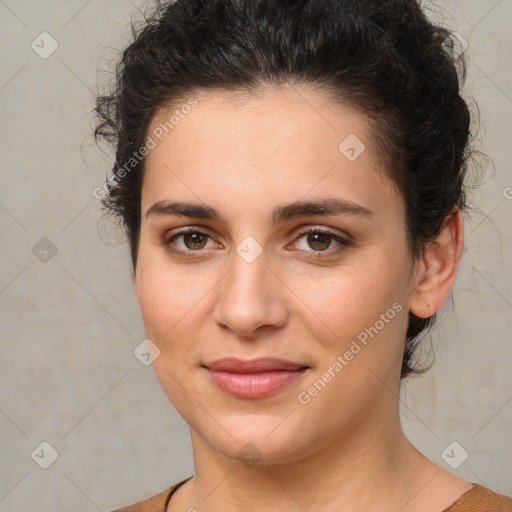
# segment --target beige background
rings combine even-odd
[[[103,156],[91,142],[95,88],[110,76],[97,70],[111,70],[116,48],[126,45],[129,36],[128,21],[137,4],[124,0],[30,0],[0,0],[0,28],[2,35],[0,94],[2,185],[0,189],[0,315],[2,356],[0,360],[0,511],[107,510],[153,495],[194,472],[187,426],[164,397],[151,369],[142,365],[132,352],[145,337],[139,309],[130,286],[128,249],[110,225],[101,220],[93,190],[103,184],[105,173],[111,166],[112,156]],[[455,313],[449,300],[432,336],[437,361],[429,374],[404,383],[401,399],[403,425],[411,441],[428,457],[461,477],[512,496],[512,272],[510,263],[512,250],[512,188],[511,127],[512,112],[511,33],[512,0],[464,0],[441,3],[432,15],[440,18],[469,42],[470,73],[464,93],[478,102],[482,119],[480,135],[494,166],[474,200],[479,210],[466,223],[467,248],[453,293]],[[453,470],[441,455],[453,441],[457,442],[451,461],[459,458],[464,448],[469,458]],[[51,50],[51,40],[41,32],[48,32],[59,47],[45,60],[30,46],[35,39],[39,53]],[[47,470],[36,464],[50,461],[51,448],[39,443],[48,442],[59,456]]]

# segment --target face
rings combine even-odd
[[[154,370],[166,395],[197,436],[215,452],[235,459],[249,442],[263,462],[289,462],[327,447],[330,442],[384,426],[396,413],[396,394],[404,345],[411,285],[408,279],[411,263],[406,247],[404,202],[384,173],[380,157],[372,145],[367,118],[352,109],[335,105],[326,95],[303,87],[284,87],[245,97],[226,92],[202,92],[194,96],[198,102],[174,123],[164,138],[160,128],[174,112],[165,111],[154,118],[148,133],[160,134],[146,161],[142,192],[140,245],[134,283],[148,339],[154,344]],[[208,370],[216,360],[233,357],[245,361],[261,358],[277,358],[297,365],[293,368],[263,372],[256,376]],[[183,203],[193,203],[196,207],[185,208]]]

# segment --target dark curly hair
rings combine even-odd
[[[129,241],[133,271],[136,267],[141,217],[141,188],[145,160],[138,151],[145,145],[151,120],[164,108],[200,90],[217,89],[257,92],[267,85],[308,84],[326,93],[335,101],[353,106],[372,120],[372,138],[383,159],[387,173],[405,201],[408,249],[412,258],[418,259],[440,230],[444,221],[456,207],[462,211],[467,208],[464,182],[469,161],[473,152],[470,128],[471,115],[467,104],[459,93],[466,76],[465,56],[457,47],[454,33],[429,21],[418,0],[175,0],[157,1],[139,29],[132,24],[133,41],[124,51],[116,69],[114,86],[108,93],[97,98],[95,110],[99,120],[94,133],[96,141],[102,139],[116,149],[115,165],[101,193],[102,208],[120,221]],[[410,313],[400,378],[426,371],[413,365],[412,359],[420,333],[431,328],[437,316],[422,319]]]

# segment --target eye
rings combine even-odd
[[[333,232],[317,228],[311,227],[301,231],[293,244],[294,246],[303,239],[303,247],[298,248],[299,252],[309,253],[305,257],[325,257],[338,254],[351,244],[350,242]],[[194,257],[195,253],[200,254],[206,249],[208,249],[207,242],[212,241],[214,247],[219,245],[214,243],[210,234],[194,227],[190,227],[177,232],[175,232],[166,237],[163,241],[168,250],[179,257]],[[336,247],[330,248],[333,242],[339,245]],[[175,242],[181,239],[181,243]],[[314,249],[309,251],[307,247]]]
[[[211,236],[207,233],[195,228],[189,228],[175,233],[165,238],[164,243],[171,252],[180,256],[186,257],[190,255],[186,253],[200,252],[207,247],[206,245]],[[176,244],[175,241],[181,239],[182,239],[182,244]]]
[[[303,248],[299,247],[299,250],[310,254],[305,257],[323,257],[323,253],[327,253],[330,255],[337,254],[343,251],[346,247],[350,245],[350,242],[333,232],[312,227],[314,228],[308,228],[300,232],[296,241],[303,239]],[[338,246],[330,249],[331,245],[334,241]],[[312,251],[307,249],[308,246],[314,250]]]

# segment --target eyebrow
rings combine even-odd
[[[291,203],[278,206],[272,212],[272,219],[274,224],[294,218],[307,216],[348,215],[354,215],[373,216],[374,212],[366,207],[345,199],[335,198],[327,198],[321,200],[309,201],[299,200]],[[167,216],[190,217],[212,220],[221,221],[222,217],[219,210],[200,203],[176,201],[177,202],[163,201],[158,201],[149,208],[146,213],[146,218],[153,216]]]

